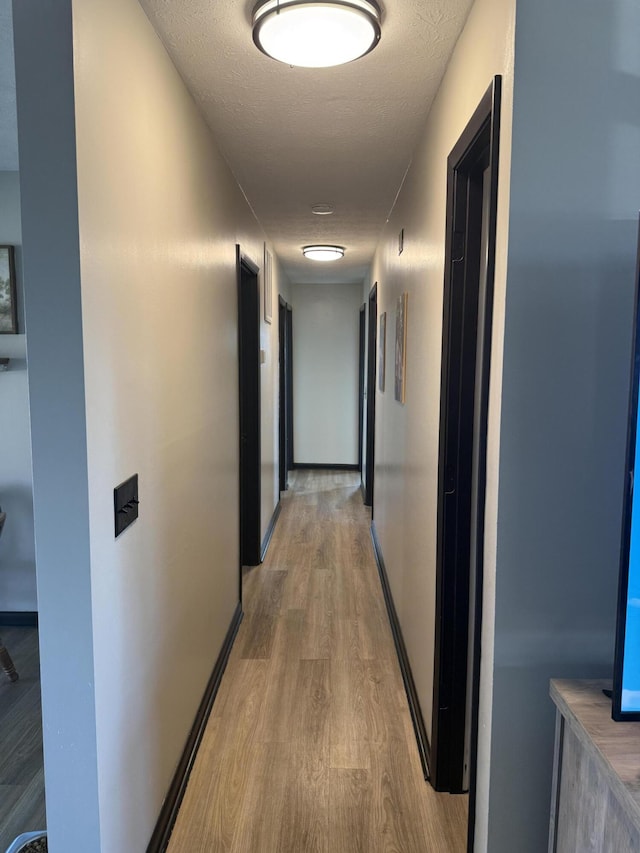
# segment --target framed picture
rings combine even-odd
[[[408,301],[408,293],[404,292],[397,300],[396,307],[396,332],[395,355],[395,399],[401,403],[405,403],[406,358],[407,311]]]
[[[17,312],[16,289],[15,258],[13,246],[0,246],[0,334],[17,334]]]
[[[379,356],[378,371],[379,390],[384,393],[385,387],[385,374],[386,352],[386,312],[381,314],[379,324],[379,348],[378,352]]]
[[[264,318],[266,323],[272,324],[272,304],[273,296],[272,273],[273,263],[272,256],[265,244],[264,251]]]

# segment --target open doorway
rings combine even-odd
[[[469,850],[473,849],[474,804],[480,667],[487,423],[496,225],[500,96],[500,77],[496,77],[448,158],[447,217],[442,356],[438,498],[434,704],[430,760],[431,782],[437,790],[459,793],[470,791]]]
[[[261,540],[260,519],[261,471],[260,414],[260,304],[258,267],[241,252],[240,246],[237,246],[239,387],[239,463],[240,509],[240,566],[251,566],[260,564]]]

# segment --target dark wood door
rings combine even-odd
[[[286,393],[287,446],[287,471],[292,470],[294,465],[294,396],[293,389],[294,367],[293,332],[293,314],[292,307],[287,304],[285,322],[287,355],[286,366],[287,364]]]
[[[287,353],[286,340],[286,301],[280,297],[279,301],[278,322],[279,344],[279,458],[278,462],[279,472],[279,491],[283,493],[287,488],[287,404],[287,362],[286,357]]]
[[[364,303],[360,309],[359,322],[359,369],[358,416],[358,467],[361,477],[361,482],[364,482],[363,467],[364,422],[364,411],[365,401],[364,397],[365,383],[365,370],[366,332],[366,306]]]
[[[288,488],[288,473],[292,466],[293,458],[293,420],[292,416],[293,408],[292,383],[293,376],[292,369],[292,309],[281,296],[279,302],[279,487],[280,493]]]
[[[237,250],[238,293],[239,406],[240,488],[240,565],[250,566],[260,564],[260,510],[261,456],[260,427],[260,309],[258,267],[242,254],[238,245]]]
[[[500,78],[495,79],[448,159],[447,212],[441,384],[436,583],[436,622],[432,734],[430,748],[430,781],[436,789],[456,793],[470,789],[470,846],[473,842],[482,606],[482,583],[486,470],[486,445],[497,198],[500,86]]]
[[[377,358],[377,282],[370,291],[368,302],[369,315],[368,320],[367,386],[366,409],[367,413],[366,424],[366,455],[365,505],[371,507],[373,518],[374,506],[375,443],[376,362]]]

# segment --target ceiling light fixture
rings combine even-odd
[[[311,209],[314,215],[330,215],[334,213],[334,209],[331,205],[323,203],[320,203],[312,205]]]
[[[353,61],[371,51],[377,44],[380,38],[380,11],[376,3],[371,0],[260,0],[253,12],[253,38],[256,45],[262,52],[275,59],[292,66],[309,67],[329,67]]]
[[[338,260],[344,256],[345,251],[344,247],[332,245],[312,245],[303,247],[303,253],[306,258],[313,260],[326,262]]]

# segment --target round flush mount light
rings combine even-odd
[[[330,215],[334,213],[334,209],[332,205],[323,203],[313,204],[311,208],[313,214],[318,215]]]
[[[329,67],[353,61],[371,51],[377,44],[380,38],[380,11],[376,3],[371,0],[261,0],[253,10],[253,38],[256,45],[263,53],[290,66],[309,67]]]
[[[345,251],[344,247],[332,245],[312,245],[303,247],[303,253],[306,258],[313,260],[326,262],[338,260],[344,256]]]

